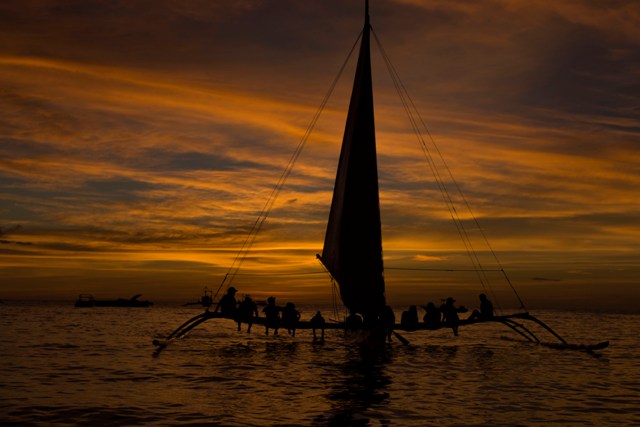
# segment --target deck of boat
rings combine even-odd
[[[348,329],[347,325],[343,322],[327,322],[322,326],[307,320],[300,320],[295,323],[295,329]],[[444,328],[451,328],[446,323],[432,324],[419,323],[416,327],[408,328],[398,322],[388,326],[388,329],[405,331],[409,332],[419,330],[436,330]],[[469,325],[478,323],[497,322],[504,323],[507,319],[522,318],[526,313],[511,314],[513,315],[496,316],[491,319],[461,319],[457,325],[461,326]],[[203,313],[203,317],[210,319],[218,318],[223,319],[227,319],[237,321],[234,316],[226,315],[219,312],[207,312]],[[264,317],[254,317],[252,319],[252,324],[265,325],[267,319]],[[281,320],[278,328],[283,328],[284,324]],[[247,324],[245,320],[241,322]]]

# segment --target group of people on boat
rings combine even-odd
[[[221,298],[219,303],[220,313],[224,316],[234,319],[237,323],[237,328],[240,332],[242,323],[247,323],[247,332],[250,333],[253,323],[254,316],[258,318],[258,306],[249,295],[245,295],[244,299],[238,302],[235,297],[237,290],[233,287],[229,287],[225,295]]]
[[[287,302],[284,307],[276,305],[276,298],[272,296],[267,299],[267,304],[262,310],[266,318],[266,335],[268,335],[270,328],[274,330],[274,335],[278,335],[278,331],[281,326],[286,329],[291,336],[295,337],[296,326],[301,317],[300,312],[296,309],[295,304],[291,302]]]
[[[286,329],[290,336],[295,337],[296,327],[301,318],[301,314],[293,302],[287,302],[284,307],[277,305],[275,297],[271,296],[262,310],[265,318],[265,332],[267,336],[272,329],[274,335],[278,335],[279,328]],[[239,332],[243,323],[247,323],[247,331],[249,334],[255,319],[260,317],[257,304],[248,294],[239,302],[235,298],[237,291],[234,287],[229,287],[226,293],[220,300],[219,305],[220,313],[224,316],[235,320]],[[428,302],[423,308],[425,312],[422,319],[425,329],[438,329],[442,327],[450,327],[457,337],[460,320],[459,313],[465,313],[469,311],[463,306],[455,306],[456,299],[449,297],[438,307],[432,302]],[[475,309],[467,319],[478,321],[491,320],[494,316],[494,306],[484,293],[479,295],[480,303],[479,310]],[[414,331],[420,328],[417,305],[411,305],[402,314],[400,322],[401,329],[408,331]],[[390,306],[386,306],[381,319],[387,330],[387,339],[391,339],[396,320],[394,312]],[[345,328],[346,332],[359,330],[364,328],[363,318],[359,314],[352,312],[345,318]],[[325,321],[319,310],[309,321],[313,330],[314,342],[317,338],[316,329],[321,331],[320,339],[324,341],[324,329]]]
[[[428,302],[423,308],[425,312],[423,320],[426,329],[438,329],[443,326],[452,328],[454,335],[458,336],[458,329],[460,321],[458,313],[465,313],[468,311],[464,306],[456,307],[455,304],[456,300],[452,297],[448,297],[438,308],[433,302]],[[491,320],[494,316],[494,306],[484,293],[479,295],[480,303],[480,309],[473,310],[472,314],[467,319],[480,321],[485,320]],[[416,305],[411,305],[408,309],[403,312],[400,324],[403,329],[409,331],[417,330],[419,326],[418,310]]]
[[[225,317],[234,319],[237,323],[237,330],[240,331],[242,323],[247,323],[247,332],[250,333],[255,318],[260,317],[257,304],[249,295],[245,295],[243,300],[239,302],[236,299],[237,288],[229,287],[226,293],[220,300],[219,305],[220,313]],[[301,318],[301,314],[296,308],[295,304],[291,302],[287,302],[284,307],[277,305],[275,297],[272,296],[267,299],[267,303],[262,310],[265,317],[265,332],[267,336],[271,328],[274,335],[278,335],[279,328],[284,328],[291,336],[295,337],[296,327]],[[317,340],[316,329],[321,330],[321,335],[320,339],[324,341],[324,327],[325,321],[319,310],[310,320],[313,331],[314,340]]]

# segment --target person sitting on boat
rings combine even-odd
[[[401,327],[408,331],[413,331],[417,329],[419,321],[418,318],[417,308],[415,305],[411,305],[408,309],[402,313],[401,320]]]
[[[395,314],[391,306],[386,305],[382,315],[382,320],[385,327],[387,331],[387,340],[391,343],[391,336],[393,332],[393,328],[396,319]]]
[[[494,316],[494,308],[491,302],[484,293],[479,294],[480,304],[480,311],[474,310],[468,319],[485,320],[491,320]]]
[[[280,324],[280,314],[282,311],[282,307],[276,305],[276,298],[272,296],[267,299],[267,305],[263,308],[266,318],[265,324],[266,330],[266,335],[269,335],[269,330],[270,328],[274,329],[274,335],[278,335],[278,331]]]
[[[453,305],[457,301],[451,297],[448,297],[445,304],[441,305],[441,311],[443,315],[443,322],[446,326],[451,327],[455,336],[458,336],[459,318],[458,313],[459,309]]]
[[[346,331],[355,331],[359,330],[363,328],[363,322],[362,317],[358,314],[352,311],[346,319],[345,322]]]
[[[225,295],[221,298],[219,303],[220,309],[221,314],[226,317],[234,318],[236,314],[237,300],[236,302],[235,295],[237,291],[235,287],[229,287]]]
[[[282,311],[282,321],[283,327],[287,328],[289,334],[295,337],[295,332],[297,323],[300,319],[301,313],[295,308],[295,304],[291,302],[288,302]]]
[[[442,323],[441,319],[442,315],[441,311],[433,302],[429,302],[426,306],[423,306],[426,312],[424,316],[423,315],[423,320],[427,329],[436,329],[440,328]]]
[[[237,315],[236,319],[238,327],[238,331],[241,331],[241,322],[247,323],[247,333],[251,333],[250,332],[253,322],[253,318],[259,316],[257,305],[249,295],[245,295],[244,299],[239,303],[237,311]]]
[[[322,315],[320,311],[317,311],[315,315],[311,318],[310,323],[312,326],[313,336],[313,340],[316,341],[317,339],[316,333],[316,329],[320,329],[321,331],[321,336],[320,340],[324,342],[324,330],[325,320]]]

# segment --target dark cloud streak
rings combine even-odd
[[[361,29],[363,2],[276,0],[99,1],[63,0],[57,1],[11,0],[0,3],[0,167],[0,221],[25,224],[32,247],[3,245],[2,272],[19,271],[24,284],[30,267],[41,263],[54,284],[64,276],[90,278],[92,269],[130,272],[142,264],[156,275],[182,255],[209,275],[229,261],[255,219],[338,68]],[[640,95],[640,6],[634,1],[602,2],[376,0],[371,3],[373,25],[478,217],[511,267],[521,262],[520,279],[559,277],[564,284],[587,283],[589,275],[568,273],[572,267],[593,264],[588,271],[600,279],[612,264],[626,270],[611,278],[626,283],[637,269],[638,214],[640,112],[636,103]],[[385,237],[391,241],[384,254],[408,262],[416,257],[404,253],[405,247],[431,256],[430,262],[461,255],[455,233],[429,170],[410,130],[379,56],[373,49],[377,128]],[[248,263],[292,265],[321,243],[350,84],[351,63],[271,216],[259,240],[258,255]],[[286,253],[273,250],[279,243],[288,248]]]

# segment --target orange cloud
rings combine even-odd
[[[344,36],[356,36],[350,21],[333,22],[334,30],[308,35],[309,23],[289,24],[288,18],[305,8],[278,11],[286,41],[271,32],[259,39],[249,31],[231,33],[222,14],[232,14],[238,23],[251,22],[252,1],[231,5],[159,5],[149,26],[139,23],[138,33],[105,37],[91,31],[91,22],[77,23],[71,15],[35,27],[18,28],[19,19],[5,25],[0,50],[0,76],[5,84],[0,96],[0,185],[0,222],[24,225],[18,238],[32,245],[0,245],[2,274],[12,283],[35,284],[44,292],[49,281],[61,292],[96,279],[103,290],[127,276],[126,284],[177,296],[184,286],[200,290],[203,283],[217,282],[231,264],[313,114],[343,54]],[[625,271],[611,274],[624,283],[640,267],[631,255],[637,253],[640,175],[635,87],[638,8],[631,3],[601,6],[575,1],[558,4],[503,1],[489,3],[402,1],[372,5],[373,9],[393,6],[396,14],[375,15],[374,28],[385,43],[449,167],[497,252],[525,283],[532,277],[545,277],[548,266],[568,283],[585,283],[573,273],[577,264],[589,264],[592,278],[620,260]],[[311,296],[331,289],[314,256],[321,248],[344,123],[352,69],[347,69],[315,130],[241,271],[266,276],[237,276],[247,293]],[[423,264],[462,267],[470,263],[422,151],[382,66],[374,65],[385,262],[390,268]],[[489,251],[439,157],[433,160],[459,209],[458,214],[484,257]],[[185,17],[212,24],[203,33],[166,31],[177,40],[160,42],[150,37]],[[413,292],[426,277],[396,271],[387,275],[396,295]],[[64,42],[80,27],[92,47]],[[440,274],[427,279],[430,284],[466,282]],[[619,258],[602,258],[610,250]],[[437,154],[425,133],[430,152]]]

